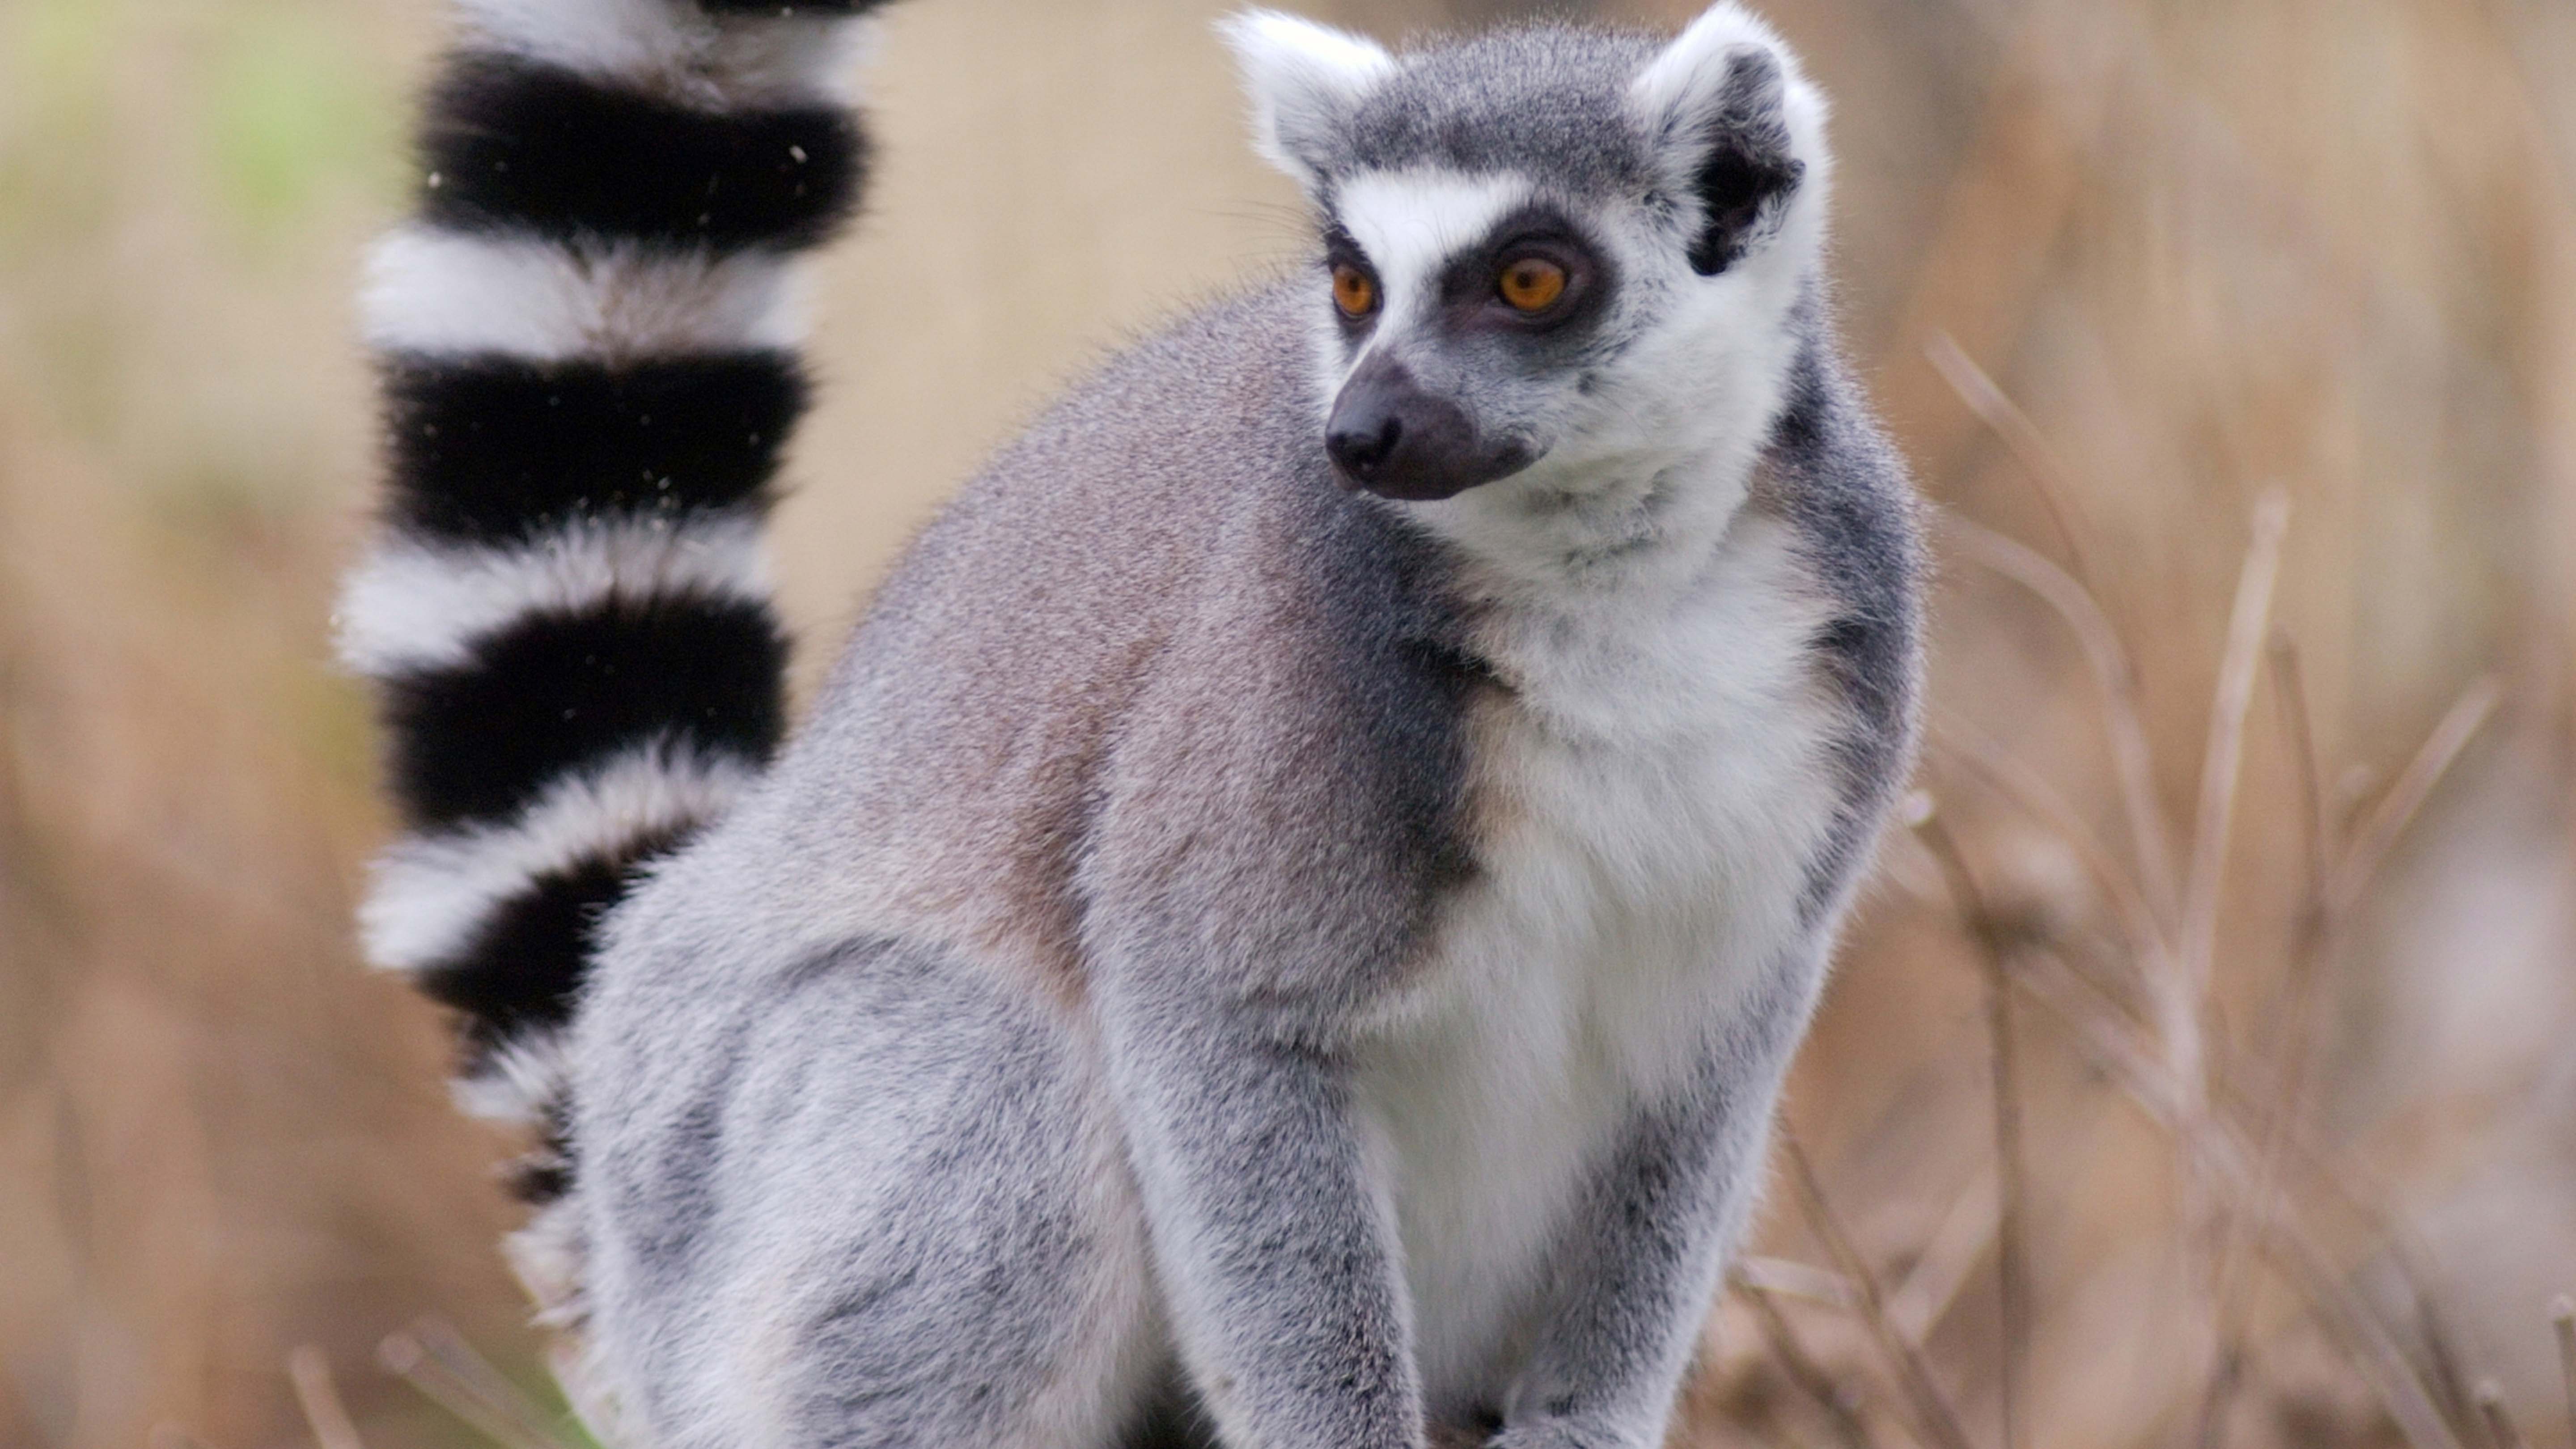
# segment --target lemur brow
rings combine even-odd
[[[1443,260],[1438,274],[1454,285],[1463,273],[1481,274],[1514,248],[1529,245],[1553,245],[1578,251],[1588,257],[1597,257],[1602,249],[1589,233],[1561,208],[1545,202],[1530,202],[1496,219],[1477,240],[1452,251]]]

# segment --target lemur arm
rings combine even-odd
[[[1719,1286],[1720,1274],[1752,1211],[1777,1095],[1825,972],[1823,941],[1793,947],[1726,1031],[1706,1048],[1699,1072],[1681,1091],[1636,1111],[1554,1258],[1560,1266],[1556,1303],[1509,1405],[1494,1449],[1648,1449],[1662,1444],[1681,1381]]]
[[[1319,1449],[1402,1449],[1422,1443],[1421,1393],[1413,1362],[1408,1311],[1386,1196],[1375,1181],[1352,1116],[1344,1072],[1328,1054],[1280,1039],[1265,1025],[1161,972],[1139,966],[1107,1006],[1112,1080],[1124,1114],[1161,1286],[1192,1378],[1227,1443]]]
[[[1350,1073],[1336,1045],[1369,995],[1370,965],[1391,961],[1392,947],[1348,926],[1371,915],[1367,900],[1341,911],[1330,897],[1332,814],[1259,811],[1252,798],[1277,781],[1250,770],[1239,798],[1210,779],[1211,763],[1183,748],[1154,781],[1114,788],[1088,912],[1092,995],[1148,1227],[1157,1277],[1187,1369],[1226,1442],[1276,1449],[1420,1449],[1423,1411],[1390,1198],[1352,1111]],[[1280,888],[1298,876],[1325,887],[1323,900]]]

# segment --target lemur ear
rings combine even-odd
[[[1632,83],[1629,100],[1676,186],[1697,201],[1701,219],[1687,256],[1702,276],[1721,272],[1777,232],[1796,198],[1821,192],[1826,166],[1823,98],[1805,81],[1790,50],[1767,25],[1732,3],[1720,3],[1704,13],[1663,50]]]
[[[1249,10],[1220,21],[1219,32],[1235,53],[1252,104],[1255,148],[1268,160],[1312,193],[1330,166],[1343,120],[1396,63],[1384,48],[1362,37],[1274,11]]]

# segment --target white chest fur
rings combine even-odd
[[[1479,722],[1474,738],[1480,876],[1448,905],[1416,1000],[1371,1046],[1364,1083],[1385,1153],[1416,1311],[1420,1364],[1436,1401],[1495,1391],[1519,1352],[1537,1263],[1634,1106],[1672,1088],[1762,966],[1796,941],[1801,889],[1830,822],[1837,791],[1827,751],[1832,712],[1814,677],[1810,643],[1825,615],[1784,524],[1750,510],[1738,517],[1693,587],[1654,601],[1599,599],[1591,609],[1504,620],[1484,642],[1513,697]]]

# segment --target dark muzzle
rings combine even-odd
[[[1486,445],[1468,414],[1455,402],[1422,389],[1401,364],[1381,354],[1363,363],[1341,390],[1326,424],[1326,449],[1344,484],[1388,498],[1418,501],[1444,499],[1518,470],[1532,461],[1527,448],[1515,443]]]

